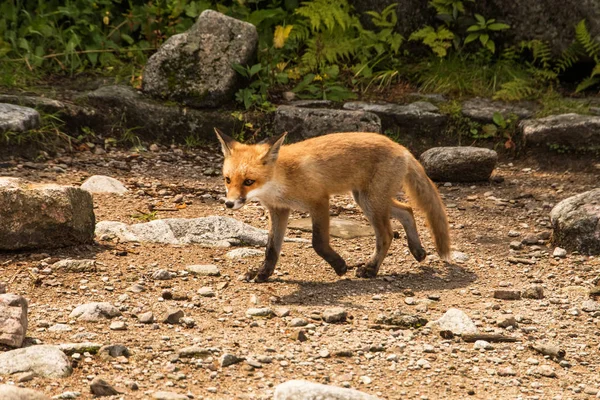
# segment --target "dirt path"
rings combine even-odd
[[[581,307],[600,272],[600,259],[570,253],[564,258],[552,258],[553,247],[544,240],[550,230],[548,212],[561,199],[599,186],[599,166],[589,165],[570,170],[568,165],[546,161],[543,169],[533,160],[499,164],[496,183],[441,185],[440,191],[448,208],[455,250],[464,253],[461,261],[446,266],[432,255],[419,265],[410,255],[399,223],[393,224],[401,239],[395,240],[376,280],[355,279],[352,271],[342,279],[305,243],[286,243],[274,279],[265,284],[244,283],[237,279],[250,266],[258,265],[262,257],[230,259],[224,255],[231,249],[99,241],[95,245],[33,253],[0,253],[0,282],[7,282],[8,291],[24,295],[30,301],[29,336],[37,342],[52,344],[89,341],[104,344],[125,344],[132,356],[108,359],[82,353],[70,378],[55,380],[36,377],[21,384],[54,395],[69,391],[81,392],[79,399],[90,399],[89,381],[98,375],[124,393],[113,398],[138,399],[151,398],[154,391],[171,391],[206,399],[271,398],[275,385],[294,378],[351,387],[388,399],[497,398],[593,398],[600,385],[600,312],[587,313]],[[20,160],[3,164],[0,175],[18,176],[37,181],[79,184],[91,174],[104,174],[120,179],[131,191],[123,196],[95,195],[96,219],[133,223],[141,221],[131,215],[147,213],[151,205],[159,218],[228,215],[264,229],[268,225],[264,208],[252,203],[236,213],[225,209],[218,200],[223,193],[216,150],[191,153],[167,150],[138,156],[123,151],[97,157],[86,153],[25,165]],[[492,350],[479,350],[457,338],[444,340],[434,329],[374,329],[377,316],[399,310],[434,321],[452,306],[467,312],[482,332],[501,333],[518,338],[517,343],[494,343]],[[68,318],[74,306],[94,301],[108,301],[120,308],[126,331],[110,330],[111,321],[85,323]],[[374,246],[374,238],[366,237],[352,240],[333,239],[333,245],[350,264],[368,258]],[[196,325],[141,324],[136,316],[150,310],[157,317],[170,307],[181,309]],[[47,262],[67,258],[92,258],[98,261],[98,271],[89,273],[54,272]],[[494,289],[521,290],[535,284],[543,286],[545,298],[512,301],[493,299]],[[349,196],[339,196],[331,201],[331,214],[367,223]],[[531,340],[555,343],[568,352],[561,365],[527,348]],[[332,307],[344,307],[350,316],[346,323],[328,324],[313,317]],[[183,272],[190,264],[216,264],[221,272],[219,277],[195,277]],[[290,315],[267,318],[246,317],[246,311],[253,307],[269,307],[279,315],[287,309]],[[181,358],[177,352],[190,345],[211,350],[211,357]],[[509,243],[535,234],[540,242],[511,251]],[[221,368],[220,358],[227,353],[252,360]],[[306,342],[290,337],[296,330],[297,318],[305,320]],[[170,280],[153,280],[151,274],[160,268],[177,273]],[[421,217],[418,226],[428,252],[434,249]],[[499,328],[498,321],[514,316],[518,327]],[[53,332],[48,328],[60,323],[69,325],[70,332]],[[137,282],[144,281],[146,290],[135,294],[128,289]],[[203,297],[197,293],[201,287],[212,287],[215,297]],[[546,364],[557,377],[545,377],[536,373]],[[288,231],[289,236],[310,239],[308,232]],[[526,258],[531,264],[509,263],[508,257]],[[0,384],[12,381],[11,377],[0,377]],[[29,270],[41,277],[35,284]],[[167,290],[177,300],[167,300]],[[295,212],[292,219],[307,216]]]

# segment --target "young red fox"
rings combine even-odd
[[[357,267],[356,277],[375,278],[392,241],[393,233],[389,217],[399,219],[406,233],[409,248],[416,260],[422,261],[426,255],[419,238],[411,207],[396,200],[395,196],[402,186],[412,200],[425,212],[439,256],[447,261],[450,257],[449,226],[443,204],[436,188],[427,176],[423,168],[407,149],[380,134],[358,132],[329,134],[282,147],[286,134],[255,145],[243,145],[215,128],[224,156],[223,174],[227,190],[226,207],[239,210],[249,199],[258,199],[269,211],[271,224],[264,263],[260,269],[250,269],[245,276],[247,280],[266,281],[273,272],[279,256],[291,209],[307,211],[311,214],[313,231],[312,244],[317,254],[329,263],[340,277],[347,272],[346,262],[329,245],[329,199],[331,195],[350,191],[376,232],[376,249],[369,261]]]

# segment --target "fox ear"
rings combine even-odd
[[[226,158],[230,156],[232,150],[238,142],[215,127],[214,129],[217,137],[221,145],[223,155]]]
[[[271,146],[267,152],[262,158],[264,164],[272,163],[276,161],[278,157],[280,149],[287,135],[287,132],[284,133],[277,137],[273,138],[270,140]]]

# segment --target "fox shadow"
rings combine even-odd
[[[466,287],[479,278],[476,274],[455,263],[446,263],[442,266],[421,266],[418,271],[396,274],[388,274],[380,275],[375,279],[363,279],[354,277],[355,270],[349,270],[346,276],[352,278],[325,282],[321,281],[286,279],[278,279],[279,282],[297,285],[297,289],[291,293],[280,297],[278,303],[283,304],[298,304],[311,306],[334,305],[343,305],[361,308],[360,304],[354,303],[351,299],[352,295],[372,295],[390,293],[400,293],[410,290],[415,293],[424,291],[448,290]]]

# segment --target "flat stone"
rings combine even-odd
[[[114,194],[122,195],[129,191],[119,180],[114,178],[106,176],[100,175],[95,175],[90,177],[81,185],[81,189],[87,191],[91,193]]]
[[[422,153],[419,159],[430,178],[435,181],[452,182],[464,182],[487,181],[495,167],[497,162],[497,153],[491,149],[464,146],[466,147],[438,147],[432,148]]]
[[[23,388],[13,385],[4,384],[0,384],[0,399],[7,400],[51,400],[46,395],[40,392],[29,389]]]
[[[477,349],[490,350],[494,349],[493,345],[490,343],[486,341],[482,340],[477,340],[476,342],[475,340],[474,347],[472,348]]]
[[[220,360],[220,366],[224,368],[243,361],[245,359],[242,357],[238,357],[235,355],[227,353],[224,353]]]
[[[215,293],[213,289],[210,287],[203,287],[199,289],[197,293],[201,296],[204,297],[215,297]]]
[[[556,245],[570,251],[578,251],[583,254],[596,255],[600,254],[600,187],[568,198],[558,203],[550,212],[550,216],[553,229],[552,241]]]
[[[333,386],[320,384],[302,380],[292,380],[283,383],[276,386],[273,400],[378,400],[378,398],[360,391]]]
[[[171,36],[148,61],[145,67],[142,85],[143,91],[154,97],[176,101],[195,108],[216,107],[231,101],[241,82],[239,74],[232,68],[232,64],[251,64],[255,54],[258,41],[258,34],[255,26],[212,10],[206,10],[201,13],[196,23],[186,32]]]
[[[493,296],[494,298],[504,300],[517,300],[521,299],[521,291],[517,290],[510,290],[500,289],[494,291]]]
[[[532,285],[524,290],[521,295],[523,298],[534,299],[543,299],[544,297],[544,291],[542,286],[538,285]]]
[[[513,114],[520,119],[531,118],[534,114],[535,111],[531,105],[527,106],[524,104],[521,105],[512,103],[507,103],[499,101],[494,101],[483,98],[474,98],[463,102],[461,111],[463,115],[476,121],[482,123],[493,123],[493,117],[496,112],[500,113],[506,120]]]
[[[246,316],[249,317],[264,317],[268,318],[272,316],[273,316],[273,312],[270,308],[264,307],[260,308],[249,308],[246,312]]]
[[[212,354],[208,349],[200,347],[194,346],[189,346],[191,347],[186,347],[178,351],[178,354],[180,358],[206,358],[211,356]]]
[[[189,400],[189,397],[183,394],[175,393],[176,392],[161,391],[157,391],[152,394],[152,399],[159,400]]]
[[[305,108],[283,105],[278,107],[275,113],[274,124],[274,132],[288,132],[288,138],[293,141],[298,141],[331,133],[342,132],[381,132],[381,122],[379,117],[373,113],[362,111],[355,111],[328,109]]]
[[[581,306],[583,311],[591,313],[594,312],[599,312],[600,310],[600,302],[595,301],[596,300],[591,300],[586,300]]]
[[[103,319],[110,319],[121,315],[121,312],[115,307],[111,304],[107,302],[93,302],[78,306],[70,313],[69,318],[75,318],[81,321],[87,321],[94,322],[99,321]]]
[[[570,113],[570,114],[553,115],[548,117],[537,119],[525,120],[520,123],[526,145],[559,145],[574,149],[597,149],[600,145],[600,117]]]
[[[455,308],[451,308],[438,320],[429,322],[426,326],[430,327],[434,327],[442,331],[451,331],[453,334],[458,335],[474,333],[478,332],[477,328],[473,321],[468,316],[468,315],[461,310]]]
[[[184,316],[184,312],[182,310],[178,309],[168,309],[162,319],[162,322],[174,325],[179,323],[180,319]]]
[[[390,315],[383,314],[378,316],[375,320],[376,324],[390,325],[398,327],[404,329],[419,328],[424,326],[428,323],[427,319],[417,315],[407,314],[400,311],[396,311]]]
[[[220,272],[219,268],[215,265],[211,264],[205,264],[203,265],[191,265],[186,267],[186,270],[193,275],[202,276],[220,276]]]
[[[138,319],[141,323],[145,324],[149,324],[154,322],[154,316],[152,312],[150,311],[138,315]]]
[[[345,309],[340,307],[333,308],[327,309],[323,312],[322,317],[324,322],[331,323],[342,323],[346,321],[348,314]]]
[[[116,389],[112,387],[109,383],[99,377],[95,377],[90,384],[90,390],[93,395],[99,397],[118,395],[120,393]]]
[[[64,343],[57,346],[64,354],[71,355],[75,353],[79,353],[81,354],[85,353],[96,354],[100,350],[102,346],[100,343],[87,342],[83,342],[79,343]]]
[[[31,371],[42,377],[55,378],[67,377],[71,375],[72,371],[71,364],[67,357],[57,346],[45,345],[39,345],[8,351],[0,354],[0,375],[11,375],[17,373]]]
[[[49,332],[69,332],[73,330],[73,328],[68,324],[63,324],[60,323],[50,326],[48,329]]]
[[[426,101],[418,101],[405,105],[401,105],[390,103],[370,103],[355,101],[357,102],[347,102],[342,107],[347,110],[371,112],[377,115],[381,120],[382,130],[398,130],[400,134],[415,135],[420,135],[433,134],[437,136],[445,130],[448,119],[446,115],[440,114],[438,107]]]
[[[60,271],[64,272],[73,273],[79,273],[96,272],[97,268],[96,265],[96,261],[92,259],[64,259],[52,264],[52,268],[58,272]]]
[[[352,220],[348,220],[339,218],[330,218],[330,235],[333,236],[345,239],[350,239],[369,236],[374,236],[374,231],[371,226],[358,223]],[[295,229],[307,232],[312,232],[312,222],[311,218],[302,218],[295,220],[291,220],[288,225],[288,229]]]
[[[0,177],[0,250],[15,250],[45,248],[53,248],[81,244],[92,243],[95,220],[92,198],[89,193],[78,188],[53,184],[46,184],[30,183],[21,179]]]
[[[12,104],[0,103],[0,134],[8,131],[15,132],[24,132],[30,130],[39,128],[41,120],[40,115],[35,109]]]
[[[233,259],[245,258],[249,257],[264,256],[264,251],[262,250],[247,248],[238,248],[240,249],[235,249],[228,252],[224,255],[228,258]]]
[[[99,355],[105,358],[109,358],[125,357],[127,358],[131,356],[131,352],[128,347],[122,344],[114,344],[112,345],[106,345],[101,347],[98,351]]]
[[[6,345],[10,347],[21,347],[25,338],[28,326],[28,305],[27,301],[24,297],[14,294],[0,294],[0,344]]]

